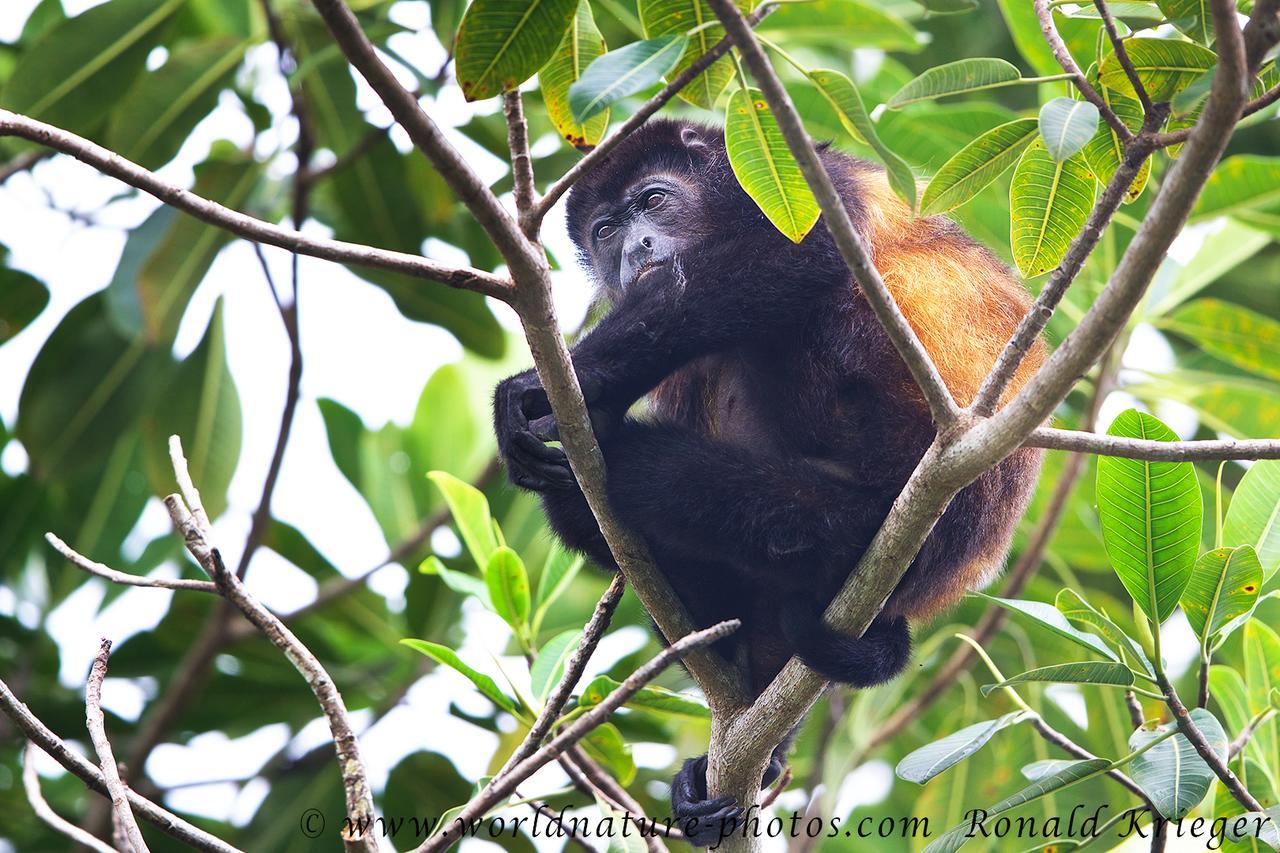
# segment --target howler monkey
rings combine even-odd
[[[573,358],[607,466],[608,498],[623,523],[643,536],[662,570],[700,627],[736,616],[744,624],[717,651],[746,663],[755,693],[761,691],[793,653],[827,679],[866,687],[889,680],[907,666],[910,650],[908,619],[927,620],[998,573],[1039,471],[1040,452],[1021,449],[957,494],[871,628],[859,639],[826,628],[820,616],[859,558],[936,432],[926,404],[821,222],[797,245],[778,232],[734,179],[721,130],[669,119],[651,122],[634,133],[572,189],[567,203],[569,234],[612,308],[573,348]],[[1003,264],[944,217],[916,218],[890,190],[881,169],[824,147],[821,156],[889,289],[959,403],[968,403],[1030,302],[1024,289]],[[514,484],[541,494],[550,525],[565,543],[607,568],[616,567],[561,451],[545,442],[555,434],[547,399],[534,372],[527,370],[500,383],[494,399],[498,444]],[[715,842],[721,819],[737,814],[732,800],[707,800],[704,758],[688,762],[673,784],[674,817],[701,821],[691,841]],[[1044,358],[1037,345],[1013,386]],[[648,414],[632,418],[629,409],[648,395]],[[786,745],[779,745],[768,775],[776,775]]]

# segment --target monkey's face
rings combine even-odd
[[[599,204],[588,221],[584,249],[600,284],[615,297],[643,281],[646,275],[670,263],[693,243],[700,206],[697,189],[680,176],[655,173],[633,182],[616,201]]]

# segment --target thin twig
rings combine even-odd
[[[514,186],[514,199],[518,216],[522,224],[522,229],[527,237],[536,240],[536,229],[531,232],[527,226],[528,217],[532,214],[536,201],[535,179],[529,145],[528,128],[524,113],[522,96],[518,88],[503,93],[504,114],[508,128],[508,142]]]
[[[13,136],[23,138],[76,158],[105,174],[152,195],[161,201],[210,224],[249,240],[268,244],[327,260],[389,270],[492,296],[503,301],[510,300],[511,286],[506,279],[480,270],[450,267],[420,256],[341,241],[311,237],[238,212],[163,180],[153,173],[86,139],[56,127],[0,108],[0,137]]]
[[[995,364],[984,380],[971,406],[971,412],[981,417],[990,416],[1027,355],[1040,339],[1042,333],[1071,284],[1077,279],[1153,149],[1143,138],[1138,138],[1126,148],[1123,158],[1088,217],[1085,226],[1075,238],[999,355]]]
[[[491,781],[491,785],[535,752],[558,718],[608,626],[625,590],[625,578],[617,573],[599,600],[592,615],[583,630],[583,635],[577,648],[566,663],[563,676],[548,698],[541,712],[527,734]]]
[[[485,814],[513,792],[517,786],[540,768],[554,759],[602,724],[641,688],[691,649],[704,647],[723,638],[739,628],[741,623],[734,618],[688,635],[669,645],[625,680],[599,704],[565,727],[550,741],[519,765],[511,769],[503,782],[473,799],[455,818],[453,826],[463,826]],[[416,848],[417,853],[445,850],[459,839],[459,834],[446,829]]]
[[[1280,440],[1204,440],[1164,442],[1127,438],[1054,428],[1039,428],[1026,439],[1023,446],[1063,450],[1149,461],[1206,461],[1280,459]]]
[[[733,41],[726,35],[686,68],[639,108],[619,127],[549,187],[528,218],[526,233],[536,234],[545,216],[555,204],[575,183],[606,158],[617,146],[655,114],[696,77],[729,52]],[[778,8],[777,4],[764,3],[747,17],[748,24],[753,28]]]
[[[22,703],[4,681],[0,679],[0,710],[23,732],[26,737],[71,773],[83,781],[90,790],[109,797],[109,792],[102,772],[89,761],[71,749]],[[126,786],[125,792],[132,809],[142,818],[172,837],[192,847],[212,853],[243,853],[236,848],[164,809]]]
[[[87,727],[97,755],[105,784],[110,794],[114,823],[120,829],[134,853],[147,853],[148,849],[129,804],[125,787],[121,779],[111,745],[106,733],[104,716],[101,707],[101,688],[106,675],[112,642],[104,637],[100,642],[100,649],[91,668],[86,687],[86,719]]]
[[[273,614],[264,607],[249,593],[235,573],[228,570],[206,532],[178,495],[170,495],[163,500],[175,526],[181,533],[191,554],[215,582],[223,596],[233,603],[285,656],[304,678],[315,696],[327,721],[334,744],[346,796],[348,825],[362,826],[370,825],[374,815],[371,793],[356,737],[343,699],[325,668],[304,644]],[[170,439],[170,451],[178,483],[198,501],[183,455],[180,440],[175,436]],[[374,850],[376,841],[366,834],[359,839],[344,833],[343,841],[349,850]]]
[[[589,853],[596,853],[598,852],[571,828],[565,826],[560,816],[545,803],[538,800],[530,800],[528,804],[530,808],[550,821],[553,826],[557,827],[558,831],[563,833],[567,839]]]
[[[175,579],[143,577],[118,571],[98,562],[89,559],[78,553],[53,533],[49,532],[44,535],[50,545],[74,565],[89,573],[103,578],[112,582],[130,586],[155,588],[171,590],[190,590],[217,594],[217,587],[212,582],[193,579]]]
[[[1058,32],[1048,0],[1033,0],[1034,9],[1043,35],[1055,58],[1066,73],[1072,76],[1072,82],[1080,92],[1082,96],[1096,107],[1103,118],[1124,142],[1129,140],[1135,135],[1115,113],[1106,101],[1091,84],[1072,56],[1068,47]]]
[[[652,820],[645,815],[643,808],[616,779],[586,754],[579,743],[567,748],[559,760],[563,768],[574,767],[580,772],[591,787],[617,806],[622,813],[627,815],[643,829],[649,827],[660,828],[656,821]],[[645,832],[643,836],[646,847],[650,853],[667,853],[667,847],[659,836],[666,834]]]
[[[1225,761],[1213,749],[1199,728],[1191,718],[1190,713],[1181,700],[1173,686],[1161,668],[1157,665],[1156,680],[1172,713],[1178,729],[1222,783],[1229,793],[1249,812],[1262,812],[1263,807],[1231,770]]]
[[[52,152],[45,150],[23,152],[7,162],[0,165],[0,185],[4,184],[10,178],[16,174],[32,169],[39,162],[51,156]]]
[[[1145,115],[1151,114],[1154,110],[1154,106],[1148,93],[1129,56],[1123,39],[1120,35],[1111,12],[1105,0],[1092,0],[1102,20],[1117,59],[1139,99]]]
[[[1276,715],[1277,711],[1273,707],[1253,716],[1248,722],[1244,728],[1229,745],[1228,760],[1235,758],[1247,745],[1258,728]]]
[[[904,316],[871,259],[865,242],[853,224],[840,194],[827,171],[794,106],[743,16],[731,0],[709,0],[709,4],[718,16],[763,92],[791,153],[821,208],[824,223],[864,296],[916,382],[940,432],[950,427],[958,419],[959,409],[931,357]]]
[[[321,16],[341,51],[376,93],[419,150],[426,155],[441,176],[479,223],[512,268],[537,262],[534,246],[526,240],[516,224],[487,185],[449,142],[441,130],[422,108],[414,93],[405,88],[381,59],[352,11],[343,0],[313,0],[313,5]]]
[[[766,809],[773,805],[793,779],[793,773],[792,768],[788,765],[784,769],[780,776],[762,799],[760,803],[761,809]]]
[[[54,830],[66,836],[80,846],[86,847],[98,853],[117,853],[114,849],[91,834],[58,815],[43,797],[35,762],[39,749],[33,741],[27,741],[23,756],[23,779],[26,796],[36,815]]]

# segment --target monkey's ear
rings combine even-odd
[[[706,149],[706,144],[702,139],[699,133],[695,128],[690,127],[686,127],[681,129],[680,137],[683,144],[690,149]]]

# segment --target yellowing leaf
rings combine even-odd
[[[811,229],[820,215],[820,208],[791,153],[761,92],[755,89],[740,89],[731,96],[728,106],[725,128],[727,152],[734,172],[743,188],[772,223],[793,242],[799,243]]]
[[[561,136],[577,149],[588,150],[600,142],[608,126],[609,114],[607,109],[583,122],[575,120],[569,102],[569,92],[571,85],[578,81],[591,63],[605,52],[605,42],[595,23],[588,0],[580,0],[577,13],[551,60],[539,71],[539,81],[549,117]]]
[[[1024,152],[1015,170],[1010,190],[1011,236],[1013,256],[1020,272],[1027,278],[1044,274],[1055,268],[1085,224],[1094,199],[1095,179],[1080,155],[1061,162],[1055,161],[1040,140],[1036,140]]]

